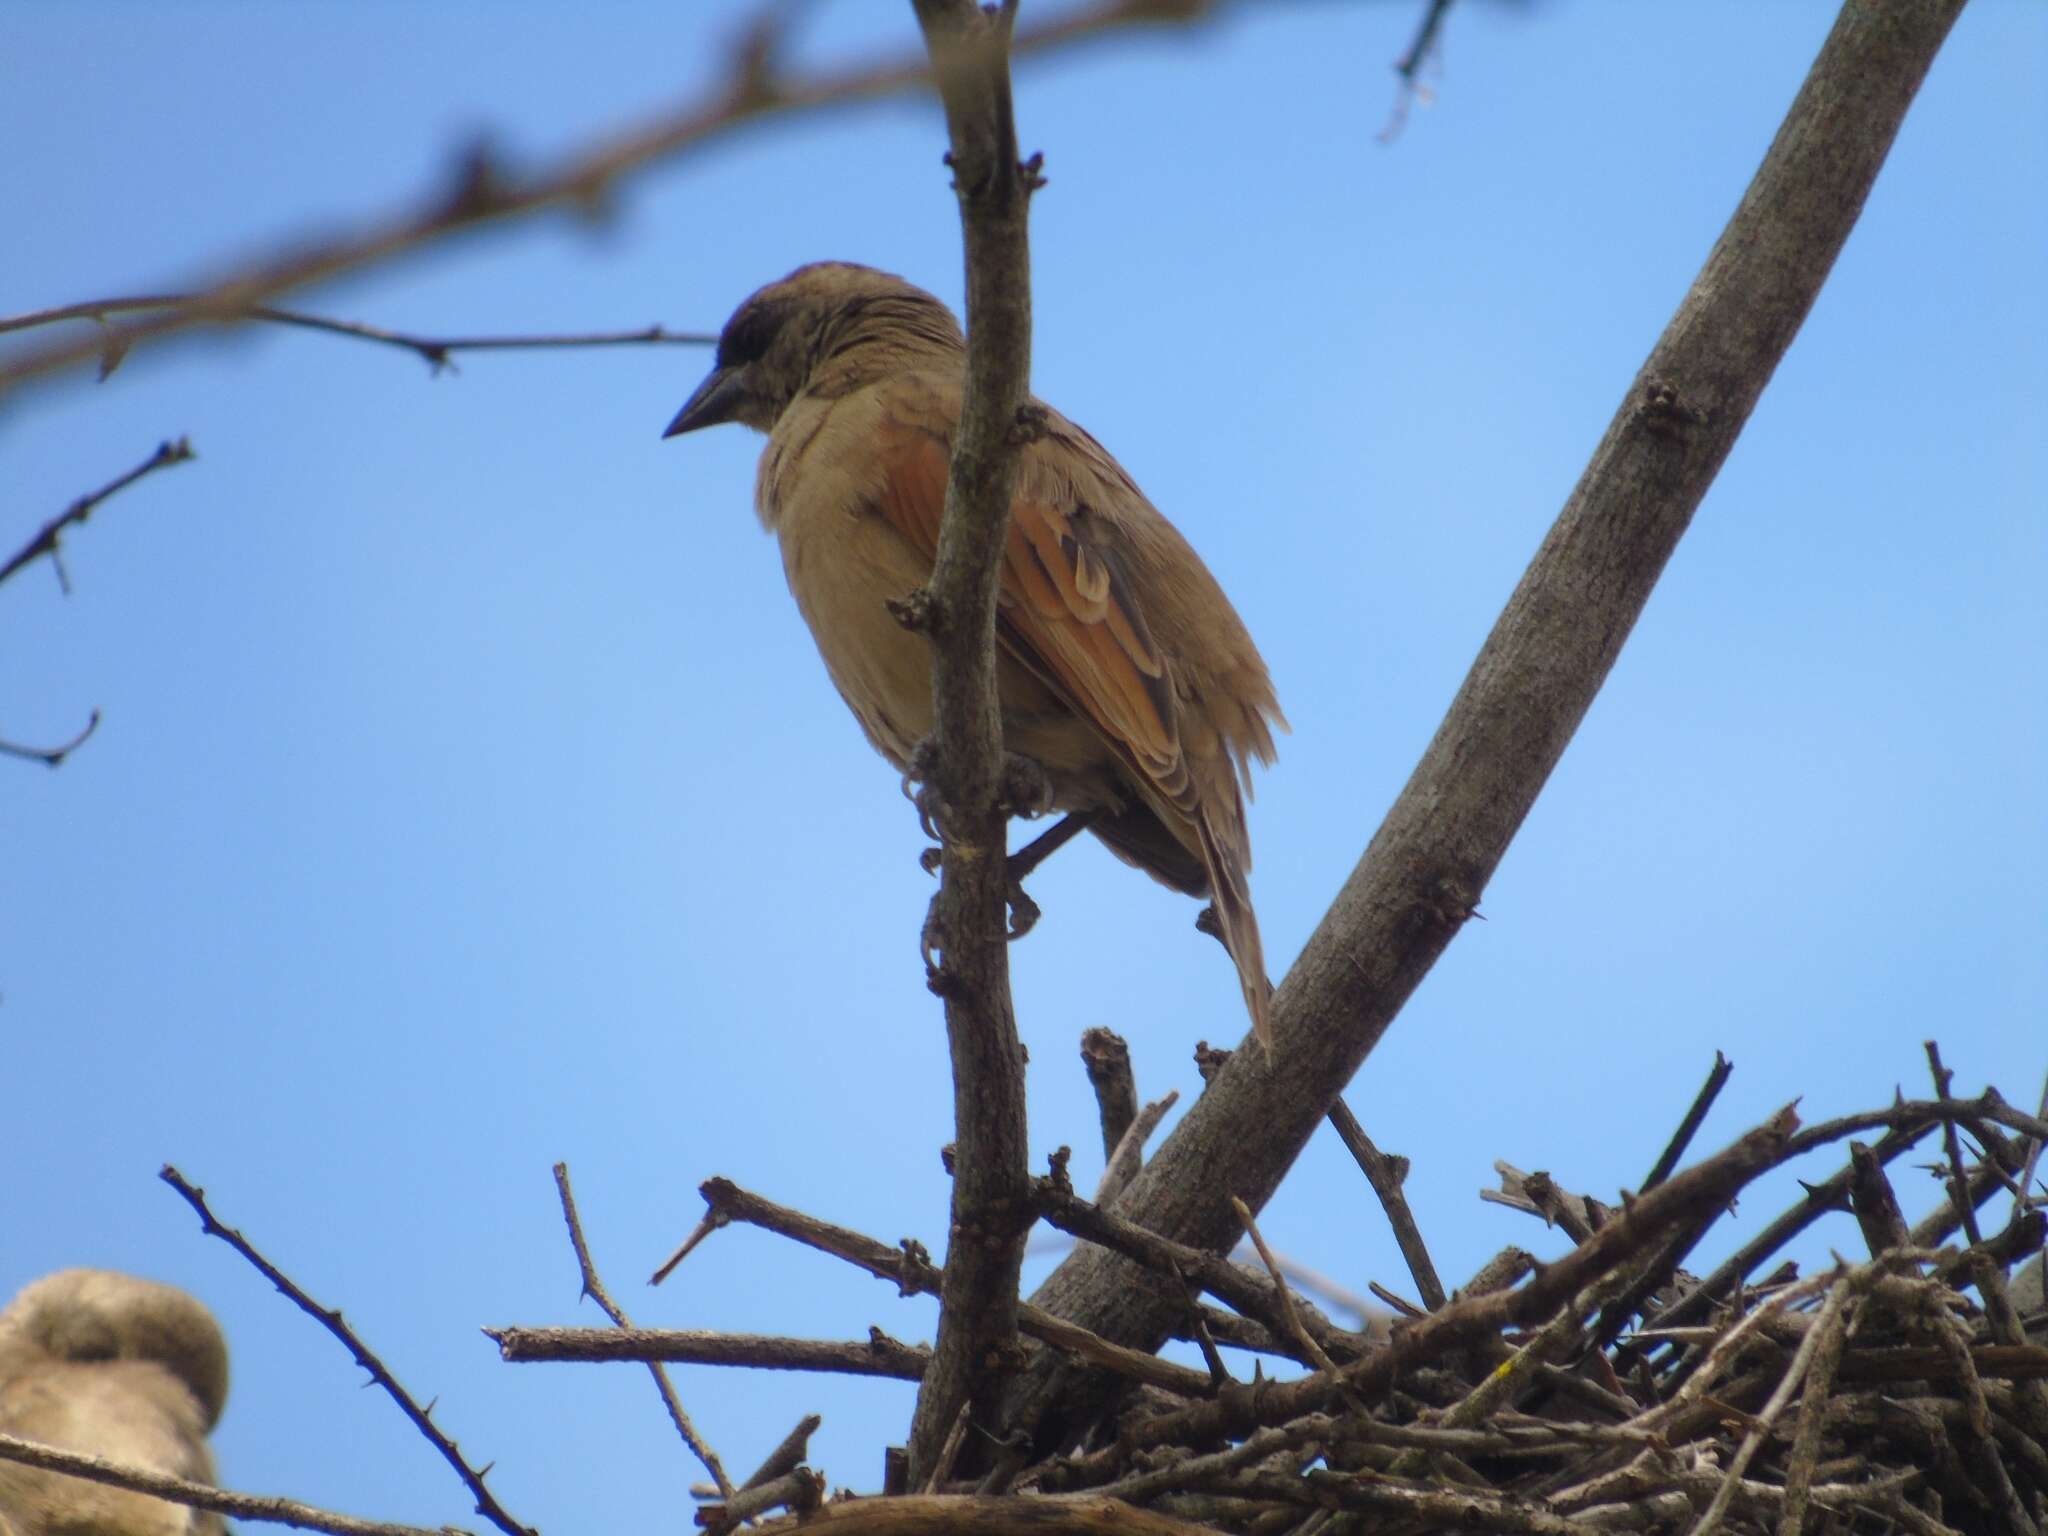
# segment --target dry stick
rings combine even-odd
[[[1257,1253],[1271,1277],[1280,1313],[1289,1334],[1299,1342],[1318,1370],[1335,1373],[1337,1365],[1311,1336],[1303,1325],[1278,1261],[1264,1239],[1248,1207],[1240,1200],[1234,1200],[1236,1211]]]
[[[1820,1336],[1808,1368],[1797,1429],[1784,1471],[1785,1506],[1779,1520],[1776,1536],[1801,1536],[1805,1512],[1819,1458],[1822,1436],[1828,1421],[1830,1398],[1843,1348],[1861,1302],[1856,1301],[1834,1309],[1835,1296],[1831,1295],[1813,1332]]]
[[[1011,100],[1008,49],[1017,0],[985,14],[973,0],[913,0],[946,116],[965,247],[967,348],[965,389],[922,626],[932,640],[933,764],[926,786],[939,797],[944,858],[928,924],[943,955],[929,981],[942,998],[954,1081],[955,1156],[948,1249],[932,1365],[918,1396],[907,1447],[910,1486],[923,1487],[964,1404],[977,1422],[993,1428],[1005,1363],[1022,1364],[1017,1335],[1019,1274],[1030,1211],[1023,1053],[1015,1023],[1008,970],[1005,757],[995,677],[996,594],[1029,394],[1031,312],[1026,225],[1036,171],[1020,164]]]
[[[38,762],[53,768],[60,766],[75,751],[91,738],[101,722],[101,712],[96,706],[91,712],[85,725],[71,739],[52,747],[33,747],[0,738],[0,755],[8,756]]]
[[[442,1432],[383,1363],[344,1321],[339,1311],[324,1308],[259,1252],[239,1232],[221,1225],[210,1210],[203,1190],[190,1184],[175,1167],[165,1164],[158,1175],[182,1197],[201,1218],[204,1232],[225,1241],[271,1284],[347,1348],[355,1360],[399,1407],[419,1432],[454,1469],[475,1500],[475,1511],[510,1536],[538,1536],[533,1530],[518,1523],[487,1488],[484,1479],[491,1467],[472,1469],[453,1440]]]
[[[798,1467],[807,1455],[809,1438],[822,1425],[822,1416],[811,1414],[804,1417],[767,1456],[756,1470],[741,1486],[743,1490],[753,1489],[782,1476]]]
[[[940,1486],[949,1475],[958,1456],[969,1426],[970,1401],[963,1399],[955,1419],[940,1448],[925,1484],[920,1491],[926,1495],[940,1491]]]
[[[2016,1181],[2020,1193],[2016,1198],[2016,1208],[2032,1197],[2029,1193],[2035,1170],[2042,1154],[2045,1138],[2037,1133],[2028,1136],[2026,1153]],[[2036,1118],[2048,1122],[2048,1083],[2044,1083]]]
[[[1948,1357],[1961,1391],[1971,1438],[1972,1457],[1984,1486],[1979,1492],[1988,1492],[2013,1536],[2039,1536],[2039,1528],[2022,1503],[1994,1439],[1987,1400],[1962,1325],[1944,1313],[1940,1293],[1930,1286],[1925,1292],[1936,1344]],[[1942,1074],[1936,1057],[1936,1077]]]
[[[1393,66],[1399,81],[1396,98],[1387,123],[1377,137],[1382,144],[1392,143],[1405,126],[1411,106],[1418,92],[1418,74],[1423,64],[1436,50],[1443,22],[1452,0],[1429,0],[1424,16],[1409,46]]]
[[[628,175],[714,142],[754,119],[881,100],[924,87],[931,70],[923,55],[782,79],[775,68],[773,27],[757,25],[726,78],[704,96],[625,128],[533,175],[517,175],[477,150],[443,173],[442,185],[399,211],[356,223],[348,233],[324,241],[283,243],[272,256],[229,273],[182,307],[108,329],[99,337],[69,338],[19,354],[0,368],[0,390],[197,326],[233,323],[251,308],[287,292],[381,264],[479,225],[555,210],[588,215],[600,210]],[[1012,52],[1049,51],[1143,26],[1198,19],[1209,7],[1186,0],[1100,0],[1019,33]]]
[[[1868,1146],[1858,1141],[1851,1141],[1848,1148],[1851,1160],[1848,1193],[1850,1206],[1872,1257],[1910,1242],[1910,1234],[1894,1191],[1877,1158]]]
[[[932,1265],[921,1245],[908,1241],[894,1249],[866,1236],[765,1199],[722,1178],[712,1178],[699,1187],[711,1207],[685,1251],[702,1233],[736,1221],[763,1228],[834,1256],[896,1284],[902,1294],[943,1294],[943,1273]],[[1124,1376],[1184,1396],[1205,1396],[1209,1380],[1204,1374],[1113,1343],[1027,1304],[1018,1313],[1021,1330],[1054,1347]],[[540,1348],[539,1338],[550,1330],[502,1330],[505,1335],[523,1334],[522,1348]],[[633,1358],[609,1353],[606,1359]],[[529,1353],[527,1359],[553,1358]]]
[[[1272,1002],[1276,1048],[1271,1066],[1233,1058],[1149,1161],[1118,1207],[1153,1229],[1196,1248],[1225,1251],[1238,1236],[1229,1195],[1263,1206],[1328,1108],[1465,920],[1600,687],[1664,566],[1826,278],[1961,0],[1900,7],[1875,0],[1851,0],[1838,20],[1738,210],[1652,353],[1393,808]],[[1136,1282],[1131,1266],[1098,1249],[1080,1248],[1035,1293],[1037,1303],[1117,1341],[1152,1349],[1171,1329],[1179,1301]],[[1011,1417],[1046,1445],[1092,1414],[1100,1395],[1083,1384],[1062,1410],[1063,1383],[1035,1367],[1013,1389]]]
[[[229,321],[254,321],[319,332],[393,347],[417,354],[435,374],[454,367],[452,354],[459,351],[562,349],[658,344],[715,345],[715,333],[673,332],[658,324],[631,331],[455,337],[434,337],[268,305],[253,305],[231,317]],[[99,321],[112,314],[175,309],[203,302],[203,296],[191,294],[131,295],[76,303],[0,318],[0,334],[79,319]],[[107,377],[122,358],[110,350],[102,357],[101,378]]]
[[[483,1329],[508,1364],[656,1362],[856,1375],[918,1381],[929,1364],[930,1352],[925,1346],[904,1344],[877,1330],[865,1341],[824,1340],[713,1331],[627,1328],[606,1329],[515,1326]]]
[[[1828,1211],[1839,1208],[1846,1198],[1854,1172],[1852,1165],[1807,1190],[1806,1198],[1775,1219],[1682,1299],[1645,1321],[1645,1331],[1674,1328],[1703,1316],[1763,1263]],[[1932,1128],[1932,1120],[1903,1129],[1893,1127],[1872,1150],[1872,1156],[1881,1167],[1915,1146]]]
[[[1248,1494],[1315,1506],[1333,1502],[1340,1508],[1393,1517],[1417,1528],[1492,1532],[1510,1536],[1584,1536],[1585,1526],[1498,1494],[1471,1488],[1441,1489],[1315,1469],[1300,1479],[1257,1473],[1220,1486]]]
[[[1446,1294],[1402,1189],[1407,1170],[1406,1160],[1383,1153],[1374,1144],[1341,1096],[1329,1107],[1328,1120],[1358,1164],[1379,1199],[1426,1309],[1433,1311],[1444,1305]]]
[[[1733,1064],[1717,1049],[1714,1066],[1672,1138],[1641,1186],[1645,1192],[1663,1182],[1675,1168],[1732,1073]]]
[[[1122,1036],[1107,1028],[1095,1027],[1082,1032],[1079,1052],[1098,1106],[1105,1166],[1112,1162],[1125,1133],[1138,1113],[1138,1097],[1128,1045]]]
[[[777,1477],[752,1486],[722,1504],[704,1506],[695,1513],[698,1526],[720,1531],[728,1530],[742,1522],[772,1509],[787,1507],[797,1511],[800,1517],[818,1508],[823,1499],[824,1479],[808,1467],[799,1466]]]
[[[1091,1491],[1091,1496],[1121,1499],[1134,1504],[1161,1494],[1191,1487],[1206,1478],[1237,1469],[1293,1447],[1329,1428],[1331,1421],[1321,1416],[1313,1416],[1296,1424],[1256,1432],[1237,1445],[1223,1451],[1174,1462],[1166,1466],[1134,1474]]]
[[[1109,1203],[1136,1174],[1142,1165],[1144,1145],[1159,1124],[1179,1100],[1178,1090],[1173,1090],[1162,1098],[1147,1104],[1130,1122],[1108,1158],[1094,1197],[1097,1204]]]
[[[44,524],[30,540],[0,567],[1,584],[38,558],[48,554],[56,565],[62,590],[68,595],[70,588],[59,554],[60,536],[69,527],[83,524],[102,502],[151,473],[196,458],[187,436],[163,441],[149,458],[96,490],[79,497],[62,512]]]
[[[1347,1340],[1318,1315],[1303,1316],[1297,1308],[1291,1320],[1274,1286],[1226,1258],[1177,1244],[1077,1196],[1057,1178],[1040,1179],[1034,1187],[1038,1214],[1046,1223],[1077,1238],[1113,1250],[1159,1274],[1198,1286],[1261,1324],[1277,1339],[1292,1340],[1297,1326],[1313,1330],[1316,1345],[1323,1350],[1353,1358],[1361,1352],[1363,1341],[1354,1335]]]
[[[328,1511],[285,1498],[239,1493],[145,1469],[0,1433],[0,1461],[11,1462],[152,1496],[187,1507],[212,1511],[242,1519],[278,1523],[345,1536],[449,1536],[449,1527],[440,1530],[366,1520]]]
[[[1197,1443],[1211,1437],[1244,1433],[1247,1424],[1277,1424],[1329,1408],[1347,1386],[1365,1394],[1385,1390],[1405,1371],[1498,1334],[1501,1329],[1546,1320],[1588,1285],[1641,1258],[1675,1226],[1694,1218],[1699,1210],[1717,1207],[1778,1160],[1797,1119],[1789,1107],[1718,1154],[1678,1174],[1625,1209],[1587,1243],[1540,1270],[1521,1288],[1462,1299],[1397,1330],[1390,1344],[1346,1365],[1339,1373],[1266,1384],[1262,1390],[1225,1388],[1216,1399],[1124,1427],[1117,1445],[1098,1460],[1087,1457],[1075,1465],[1106,1471],[1131,1452],[1162,1444]]]
[[[1954,1120],[1946,1118],[1943,1123],[1944,1140],[1950,1169],[1951,1201],[1958,1213],[1969,1244],[1974,1247],[1982,1242],[1982,1234],[1976,1219],[1974,1202],[1968,1198],[1970,1180],[1966,1169]],[[1937,1042],[1928,1039],[1924,1044],[1937,1099],[1945,1106],[1952,1102],[1949,1087],[1953,1074],[1943,1066]]]
[[[1775,1390],[1755,1417],[1727,1467],[1713,1499],[1692,1528],[1688,1536],[1711,1536],[1720,1524],[1751,1460],[1803,1383],[1822,1342],[1838,1330],[1851,1295],[1844,1271],[1838,1265],[1817,1323],[1807,1333]],[[1793,1490],[1787,1487],[1787,1505],[1792,1504]],[[1803,1501],[1808,1490],[1801,1488],[1797,1496]],[[1791,1531],[1799,1530],[1795,1520]]]
[[[1004,1496],[922,1494],[832,1500],[802,1518],[775,1521],[753,1528],[762,1536],[814,1536],[823,1531],[835,1536],[1215,1536],[1208,1527],[1098,1496],[1077,1499]]]
[[[590,1298],[620,1330],[632,1329],[635,1325],[606,1289],[591,1257],[574,1200],[566,1163],[559,1162],[552,1167],[563,1213],[581,1275],[582,1294]],[[698,1433],[662,1364],[649,1361],[649,1369],[665,1406],[683,1442],[710,1474],[721,1495],[729,1500],[734,1491],[718,1457]]]

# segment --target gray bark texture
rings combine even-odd
[[[1273,1060],[1240,1049],[1117,1203],[1119,1213],[1190,1245],[1224,1252],[1240,1237],[1232,1196],[1258,1208],[1271,1195],[1330,1106],[1479,901],[1489,878],[1599,689],[1678,541],[1812,304],[1859,213],[1917,88],[1961,7],[1961,0],[1849,0],[1731,221],[1642,370],[1487,641],[1419,765],[1275,997]],[[1035,1293],[1036,1303],[1123,1345],[1156,1349],[1186,1304],[1131,1263],[1097,1246],[1081,1245]],[[1085,1378],[1044,1352],[1012,1387],[1005,1422],[1029,1431],[1041,1453],[1070,1444],[1104,1403],[1100,1378]]]

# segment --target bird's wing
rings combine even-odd
[[[1159,798],[1194,821],[1200,799],[1182,750],[1174,691],[1166,663],[1131,596],[1120,554],[1067,475],[1021,472],[1007,535],[999,589],[999,634],[1007,649],[1056,688],[1094,725]],[[882,415],[876,447],[882,466],[879,510],[927,559],[935,556],[951,453],[945,437],[904,410]]]
[[[1207,870],[1218,921],[1259,1040],[1271,1049],[1270,988],[1247,880],[1249,854],[1236,778],[1223,758],[1220,777],[1206,797],[1183,749],[1173,677],[1132,596],[1114,523],[1088,504],[1088,497],[1138,496],[1137,490],[1085,433],[1054,416],[1052,435],[1026,446],[1012,505],[998,595],[998,635],[1004,646],[1087,718],[1132,770],[1162,814],[1170,808],[1189,829]],[[875,445],[880,468],[879,511],[927,559],[935,557],[949,469],[951,414],[940,411],[941,396],[907,395],[879,415]],[[1098,457],[1111,467],[1107,475],[1093,462]]]

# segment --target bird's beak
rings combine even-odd
[[[715,368],[702,382],[669,424],[662,436],[666,438],[734,420],[748,395],[742,370],[737,368]]]

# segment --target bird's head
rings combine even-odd
[[[229,1387],[226,1343],[212,1314],[193,1297],[173,1287],[118,1272],[82,1268],[59,1271],[27,1286],[0,1313],[0,1363],[20,1368],[37,1358],[78,1363],[106,1360],[152,1360],[167,1368],[190,1389],[209,1428],[218,1420]]]
[[[767,433],[790,403],[827,369],[839,365],[857,372],[872,366],[876,373],[920,354],[957,354],[963,345],[957,321],[938,299],[896,276],[854,263],[824,262],[808,265],[755,292],[738,307],[721,331],[714,367],[666,428],[667,437],[734,420]]]

